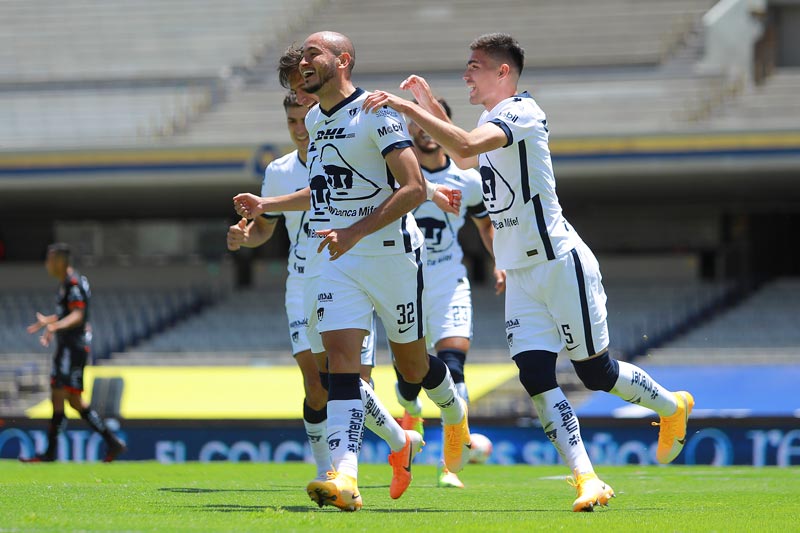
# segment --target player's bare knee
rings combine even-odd
[[[513,359],[519,370],[519,380],[530,396],[532,397],[547,391],[558,387],[556,376],[556,367],[557,353],[541,350],[532,350],[516,354]]]
[[[619,376],[619,366],[617,361],[611,357],[607,351],[600,356],[580,361],[571,361],[578,376],[587,388],[594,391],[610,391],[615,385]]]

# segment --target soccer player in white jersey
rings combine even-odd
[[[484,246],[491,254],[494,230],[483,202],[481,175],[474,169],[462,170],[452,162],[440,145],[411,120],[408,125],[423,176],[430,183],[446,185],[461,192],[462,206],[458,214],[445,213],[430,201],[423,202],[413,213],[419,227],[423,233],[427,251],[425,300],[426,338],[429,346],[448,367],[460,396],[469,404],[469,398],[464,376],[464,366],[473,332],[471,290],[463,260],[463,252],[457,235],[469,217],[476,226]],[[397,395],[398,401],[405,408],[401,426],[423,432],[421,413],[422,405],[418,398],[420,385],[407,383],[398,372]],[[464,488],[463,484],[456,474],[448,471],[442,460],[437,476],[438,486]],[[495,288],[498,294],[505,289],[505,272],[495,269]],[[450,108],[443,99],[438,99],[447,116],[451,116]]]
[[[307,211],[287,211],[266,213],[249,223],[244,219],[229,228],[227,239],[229,249],[260,246],[272,237],[278,216],[284,215],[290,244],[285,302],[294,357],[303,375],[305,396],[303,408],[303,421],[317,470],[316,480],[327,480],[327,472],[331,470],[331,461],[326,436],[328,374],[324,350],[317,331],[309,328],[308,314],[305,309],[304,287],[313,285],[315,275],[305,260],[308,243]],[[365,422],[368,428],[386,441],[392,451],[389,457],[394,472],[389,493],[394,498],[400,498],[411,482],[410,464],[422,443],[422,437],[411,431],[405,432],[380,402],[367,382],[375,358],[374,334],[365,336],[361,351],[361,377],[360,390],[366,413]],[[305,188],[308,183],[307,157],[308,135],[304,121],[309,105],[316,101],[301,92],[302,106],[293,91],[284,100],[288,129],[296,150],[271,162],[265,171],[261,194],[265,196],[277,196]],[[410,452],[411,441],[418,446]],[[370,332],[374,331],[374,320]]]
[[[517,86],[524,62],[524,50],[508,34],[487,34],[470,43],[471,52],[464,75],[471,104],[485,106],[476,128],[468,132],[452,124],[432,103],[432,92],[424,79],[412,75],[400,85],[412,92],[420,105],[377,90],[367,99],[365,110],[381,110],[387,105],[409,116],[448,151],[463,168],[480,164],[484,200],[495,228],[494,253],[497,267],[507,271],[506,308],[506,333],[511,354],[519,369],[520,381],[531,396],[545,432],[574,475],[578,496],[573,505],[573,511],[591,511],[596,504],[605,505],[614,494],[612,488],[597,478],[583,444],[574,411],[556,382],[556,360],[558,352],[565,348],[579,377],[589,389],[608,391],[629,402],[648,407],[661,416],[657,460],[667,464],[679,454],[685,441],[687,420],[695,402],[689,392],[669,392],[638,367],[609,357],[606,299],[596,258],[564,217],[557,198],[548,142],[549,131],[545,114],[528,92],[518,93]]]
[[[468,458],[469,436],[466,407],[458,396],[446,365],[425,351],[422,295],[424,284],[423,268],[425,255],[422,236],[409,212],[426,199],[426,188],[402,117],[392,110],[367,114],[360,110],[368,93],[352,84],[351,73],[356,57],[349,37],[329,31],[312,34],[305,40],[300,70],[305,80],[304,89],[320,99],[305,119],[312,143],[309,147],[310,187],[302,193],[272,199],[243,194],[233,199],[240,215],[251,217],[273,209],[310,209],[310,222],[329,229],[313,230],[308,238],[318,238],[320,256],[316,320],[328,358],[330,373],[328,411],[328,441],[335,470],[326,482],[312,481],[307,488],[310,496],[321,505],[333,505],[348,512],[362,508],[362,498],[357,485],[358,466],[364,411],[358,389],[358,352],[374,308],[384,325],[399,371],[409,383],[421,383],[427,394],[442,409],[447,437],[445,457],[449,469],[459,472]]]

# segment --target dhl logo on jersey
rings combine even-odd
[[[335,128],[321,129],[316,133],[315,141],[326,140],[351,138],[355,137],[355,133],[346,133],[345,128],[341,127],[342,128]]]

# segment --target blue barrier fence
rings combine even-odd
[[[112,420],[110,424],[118,429],[130,448],[121,460],[155,460],[165,464],[189,461],[224,461],[281,462],[311,460],[302,424],[282,421],[124,421],[120,424]],[[795,418],[770,418],[748,419],[703,419],[689,426],[687,445],[675,464],[782,466],[800,465],[800,421]],[[595,465],[655,464],[656,429],[646,419],[626,420],[584,418],[580,424],[585,445]],[[472,423],[472,431],[487,435],[493,441],[493,451],[489,462],[496,464],[550,465],[559,463],[558,455],[539,427],[514,427],[515,421],[504,421],[509,425],[498,425],[498,421],[476,421]],[[0,458],[28,457],[46,446],[46,421],[6,420],[0,427]],[[73,420],[71,426],[61,438],[60,460],[77,462],[96,461],[103,457],[104,445],[100,436],[92,433],[81,421]],[[361,459],[364,463],[384,463],[389,452],[388,446],[372,434],[366,431]],[[416,461],[429,464],[438,462],[441,451],[441,431],[432,421],[425,434],[427,445]]]

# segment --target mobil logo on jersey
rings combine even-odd
[[[404,130],[403,125],[399,123],[390,123],[392,124],[387,124],[377,129],[377,132],[380,138],[388,134],[395,133],[402,133]]]
[[[482,188],[484,203],[489,213],[494,214],[503,212],[511,208],[514,202],[515,194],[509,183],[502,174],[498,172],[489,159],[483,155],[480,160],[481,164],[479,171],[481,176]]]

